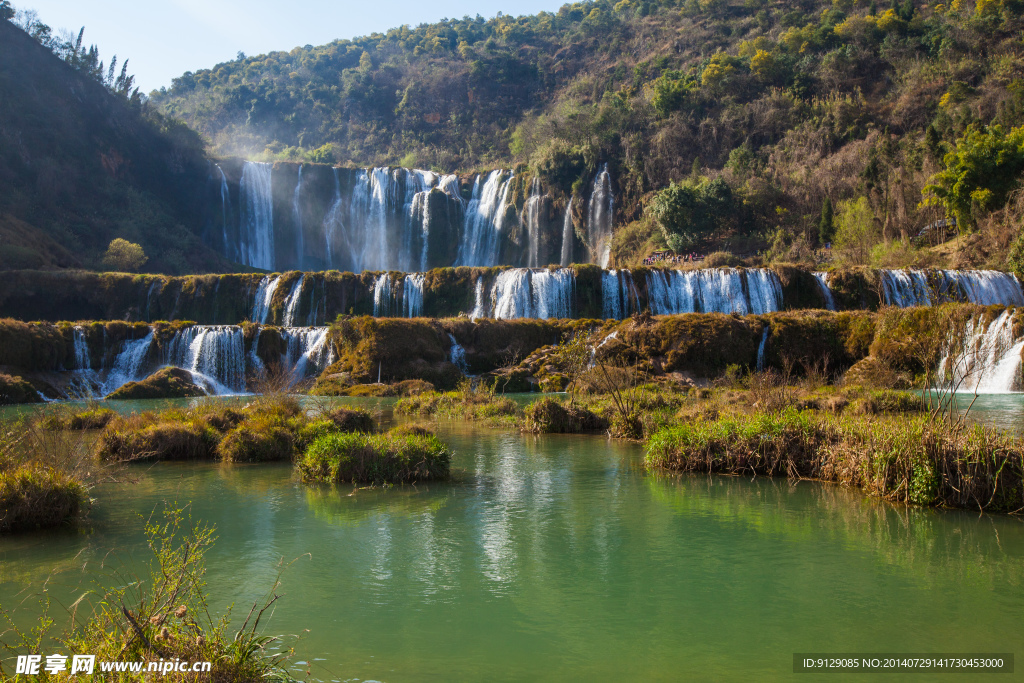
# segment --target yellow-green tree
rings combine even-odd
[[[880,231],[869,203],[866,197],[861,197],[857,199],[841,203],[839,213],[836,217],[837,228],[835,238],[835,245],[846,260],[854,264],[867,264],[873,247],[880,239]]]
[[[121,238],[117,238],[111,241],[103,258],[103,265],[112,270],[124,272],[137,272],[149,260],[141,246]]]

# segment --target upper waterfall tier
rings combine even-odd
[[[317,164],[266,163],[225,160],[210,166],[205,233],[206,242],[231,260],[262,270],[422,271],[454,265],[480,267],[504,265],[536,267],[558,262],[576,253],[595,263],[608,263],[614,215],[614,184],[608,165],[602,163],[583,197],[587,209],[574,230],[571,198],[546,186],[540,177],[500,169],[481,174],[460,176],[406,168],[346,169]]]

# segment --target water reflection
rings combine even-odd
[[[52,569],[66,568],[68,580],[51,582],[50,592],[64,599],[110,548],[139,560],[142,555],[141,519],[165,501],[190,502],[192,517],[216,523],[218,540],[208,559],[212,607],[248,606],[272,585],[281,561],[298,560],[284,573],[283,597],[271,623],[278,633],[307,633],[297,644],[299,659],[314,662],[314,675],[328,679],[420,680],[430,678],[479,680],[679,678],[682,665],[692,679],[790,679],[792,652],[803,650],[1011,651],[1024,634],[1019,617],[1024,605],[1024,530],[1018,518],[897,507],[836,487],[780,480],[650,475],[640,468],[640,447],[591,436],[520,436],[452,424],[441,433],[456,453],[454,482],[387,489],[302,486],[288,466],[159,465],[143,470],[137,487],[103,487],[89,533],[0,538],[0,603],[5,605],[25,587],[37,588]]]

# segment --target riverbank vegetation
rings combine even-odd
[[[410,433],[403,431],[394,431],[383,434],[349,433],[345,434],[333,433],[320,436],[310,444],[298,465],[304,481],[333,483],[362,482],[374,484],[409,483],[449,478],[451,451],[431,433]]]

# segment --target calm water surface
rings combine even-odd
[[[99,561],[113,548],[123,558],[143,559],[142,519],[165,502],[190,503],[192,516],[216,524],[218,539],[208,556],[208,584],[213,609],[235,603],[243,613],[272,586],[281,560],[295,562],[283,573],[282,598],[270,624],[270,632],[303,635],[295,643],[300,668],[326,680],[791,680],[793,651],[1024,652],[1024,524],[1016,518],[890,506],[833,486],[723,477],[668,477],[643,472],[641,448],[592,436],[522,436],[451,424],[440,431],[456,452],[454,482],[379,490],[302,486],[289,467],[162,464],[138,469],[139,483],[98,488],[89,532],[38,534],[0,538],[0,604],[15,605],[19,591],[37,590],[52,572],[50,595],[69,602],[80,582],[94,580]]]

